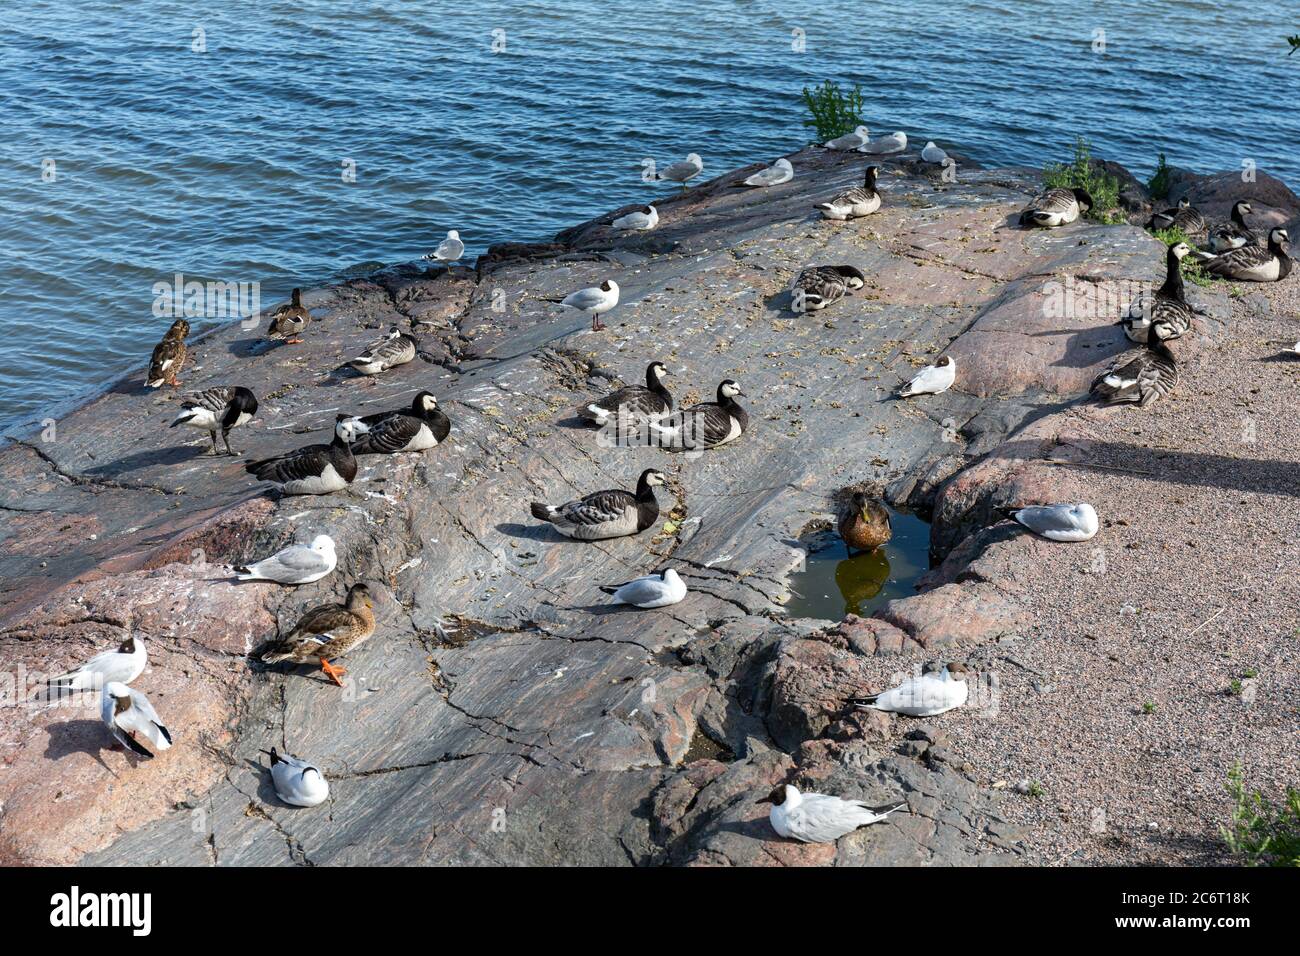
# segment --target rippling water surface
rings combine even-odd
[[[358,4],[228,0],[210,7],[150,0],[122,3],[61,1],[15,4],[0,26],[0,325],[0,428],[13,426],[145,362],[163,323],[151,314],[154,284],[180,272],[189,278],[260,282],[265,305],[295,285],[323,280],[366,264],[407,260],[429,251],[447,228],[459,228],[472,256],[494,241],[537,239],[622,203],[654,195],[639,179],[641,159],[703,154],[707,174],[790,151],[808,139],[799,90],[827,78],[863,84],[872,129],[952,142],[983,163],[1037,164],[1064,156],[1077,132],[1091,137],[1098,152],[1147,175],[1162,149],[1174,163],[1203,171],[1237,168],[1245,157],[1293,184],[1300,183],[1299,130],[1293,107],[1300,56],[1287,60],[1284,36],[1300,27],[1294,6],[1264,2],[931,2],[823,0],[816,2],[491,2]],[[796,27],[806,36],[806,52],[791,49]],[[1098,30],[1105,31],[1105,54],[1092,51]],[[347,160],[355,162],[355,183],[340,175]],[[42,177],[45,160],[53,160],[54,181]],[[207,51],[192,50],[199,29]]]

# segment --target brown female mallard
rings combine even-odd
[[[317,658],[324,673],[338,686],[344,686],[339,678],[347,671],[331,665],[330,661],[361,645],[372,635],[376,627],[373,600],[365,584],[358,583],[351,586],[344,604],[329,604],[314,608],[305,613],[291,632],[272,648],[261,655],[262,662],[271,664],[287,661],[303,663]]]
[[[272,315],[268,338],[282,340],[287,344],[296,344],[302,341],[297,336],[305,329],[311,319],[310,312],[301,304],[301,289],[293,288],[290,304],[280,306]]]
[[[880,501],[861,491],[854,493],[839,516],[838,531],[850,550],[871,551],[888,542],[893,537],[889,512]]]
[[[188,357],[188,349],[184,341],[190,330],[190,324],[184,319],[177,319],[152,352],[150,367],[146,379],[146,386],[156,389],[165,383],[175,388],[180,385],[177,376],[183,367]]]

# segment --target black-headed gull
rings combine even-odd
[[[773,828],[780,836],[810,843],[829,843],[859,828],[885,820],[890,814],[908,806],[904,800],[873,807],[864,802],[815,793],[802,793],[795,787],[788,784],[777,788],[768,796],[757,802],[770,802],[769,819]]]
[[[328,783],[319,769],[306,761],[291,755],[280,755],[274,747],[269,751],[261,751],[270,757],[272,779],[278,798],[291,805],[302,807],[314,807],[328,799],[329,793]]]
[[[911,678],[884,692],[855,700],[854,704],[860,708],[891,712],[917,717],[935,716],[959,707],[966,702],[969,692],[967,680],[969,670],[964,664],[952,663],[937,671],[933,671]]]
[[[100,691],[110,683],[130,684],[144,671],[147,661],[145,642],[142,638],[132,636],[122,641],[116,649],[100,653],[73,671],[49,679],[37,693],[37,699],[48,701],[83,691]]]
[[[572,293],[560,300],[560,304],[592,316],[592,331],[602,331],[605,327],[599,320],[600,315],[611,310],[619,303],[619,284],[612,279],[603,281],[599,286],[585,288]]]
[[[936,394],[944,392],[952,386],[955,380],[956,368],[955,360],[949,356],[941,356],[934,364],[924,368],[899,389],[899,396],[906,397],[923,394]]]
[[[160,752],[172,747],[172,737],[145,695],[119,682],[111,682],[105,685],[101,705],[101,719],[116,741],[147,760],[155,755],[135,738],[137,734],[150,743],[154,751]]]
[[[1002,514],[1040,536],[1059,542],[1078,542],[1090,540],[1098,533],[1099,523],[1097,513],[1089,503],[1057,504],[999,508]]]
[[[316,535],[310,544],[293,544],[260,561],[235,568],[239,580],[267,580],[286,585],[297,585],[311,583],[325,577],[335,569],[337,562],[335,543],[328,534]]]
[[[613,596],[615,603],[622,603],[645,609],[659,608],[680,603],[686,595],[688,589],[674,568],[669,568],[659,573],[640,577],[619,585],[603,585],[600,589],[604,592]]]
[[[649,231],[655,229],[659,222],[659,216],[655,205],[647,205],[644,209],[631,212],[613,220],[610,226],[614,228],[626,231]]]

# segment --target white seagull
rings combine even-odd
[[[617,305],[619,300],[619,286],[615,280],[606,280],[596,287],[585,288],[572,293],[560,300],[560,304],[592,315],[592,331],[602,331],[605,327],[599,320],[599,315],[609,311]]]
[[[655,179],[659,181],[671,181],[681,183],[684,191],[688,180],[701,173],[703,168],[703,163],[699,155],[691,152],[685,159],[671,164],[657,173]]]
[[[917,717],[935,716],[959,707],[966,702],[969,692],[967,681],[968,669],[964,664],[952,663],[937,672],[932,671],[903,681],[897,686],[879,694],[855,700],[855,705],[861,709],[871,709]]]
[[[613,220],[611,224],[613,228],[628,231],[649,231],[655,229],[659,222],[659,215],[654,205],[648,205],[643,209],[626,214]]]
[[[921,151],[921,157],[924,162],[935,164],[942,164],[948,159],[948,155],[943,149],[938,147],[933,141],[928,141]]]
[[[789,784],[777,788],[768,796],[759,801],[773,803],[768,816],[772,826],[780,836],[808,843],[829,843],[861,827],[883,821],[890,813],[908,806],[904,800],[872,808],[864,802],[815,793],[803,793]]]
[[[465,248],[460,238],[457,230],[449,230],[446,238],[439,245],[433,253],[424,255],[424,258],[448,264],[449,268],[463,257]]]
[[[864,125],[859,125],[855,131],[830,140],[823,144],[827,148],[835,150],[853,150],[865,146],[869,141],[869,129]]]
[[[235,567],[239,580],[267,580],[288,585],[312,583],[330,574],[336,568],[337,560],[334,541],[328,534],[316,535],[310,544],[293,544],[267,558],[252,564]]]
[[[328,784],[319,768],[291,755],[280,755],[274,747],[269,751],[261,751],[271,757],[271,776],[277,794],[286,804],[303,807],[315,807],[329,798]]]
[[[658,574],[653,574],[641,577],[619,585],[602,585],[600,590],[613,596],[614,602],[631,605],[645,609],[657,608],[676,604],[682,601],[686,595],[688,589],[674,568],[669,568]]]
[[[780,158],[771,166],[753,174],[744,180],[744,185],[754,187],[767,187],[786,183],[793,179],[794,173],[792,165],[788,159]]]
[[[902,398],[922,394],[938,394],[947,390],[954,384],[956,371],[955,360],[949,356],[942,356],[932,365],[925,367],[900,389],[899,394]]]
[[[1099,523],[1097,514],[1093,506],[1087,503],[1041,505],[1018,508],[1009,507],[999,509],[1004,515],[1043,537],[1059,542],[1078,542],[1090,540],[1098,533]]]
[[[103,652],[95,656],[75,670],[49,679],[43,688],[39,689],[36,696],[38,700],[49,701],[83,691],[100,691],[110,683],[128,684],[137,678],[145,669],[147,658],[145,643],[142,638],[132,636],[121,642],[117,649]]]
[[[105,685],[101,705],[101,719],[116,741],[147,760],[155,755],[135,738],[137,734],[149,742],[155,751],[161,752],[171,747],[172,737],[145,695],[119,682],[111,682]]]
[[[906,134],[902,131],[898,131],[863,145],[857,151],[875,155],[881,155],[902,152],[907,149],[908,142]]]

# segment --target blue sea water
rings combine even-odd
[[[429,252],[449,227],[459,229],[472,257],[494,241],[538,239],[615,206],[655,194],[639,177],[643,158],[671,161],[693,150],[704,156],[706,175],[790,151],[808,140],[799,90],[827,78],[863,85],[872,132],[905,130],[913,140],[949,142],[984,164],[1038,164],[1065,157],[1079,132],[1093,140],[1095,151],[1146,176],[1163,150],[1172,163],[1205,172],[1239,167],[1244,158],[1298,186],[1300,129],[1294,109],[1299,56],[1288,59],[1285,35],[1300,32],[1296,5],[1242,0],[977,2],[681,0],[415,3],[227,0],[206,5],[150,0],[39,0],[10,5],[0,27],[0,276],[0,429],[32,421],[51,404],[85,394],[124,370],[142,368],[164,322],[153,315],[154,285],[182,272],[187,278],[260,283],[264,305],[286,296],[289,288]]]

